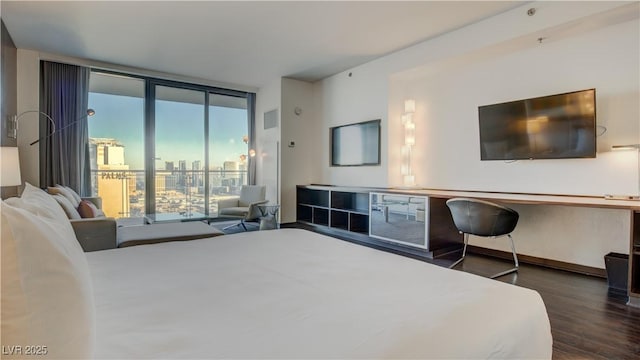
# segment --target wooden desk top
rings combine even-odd
[[[558,205],[601,208],[622,209],[640,211],[640,200],[629,200],[607,199],[603,197],[589,196],[555,195],[539,194],[512,193],[492,192],[446,190],[430,189],[372,188],[343,186],[321,185],[309,185],[304,188],[323,190],[355,192],[382,192],[407,195],[411,195],[428,196],[442,198],[465,197],[510,203],[519,204]]]
[[[447,198],[460,197],[465,197],[497,201],[501,201],[509,203],[524,204],[579,206],[590,207],[605,208],[626,209],[640,211],[640,201],[634,200],[607,199],[603,197],[587,196],[554,195],[538,194],[508,193],[471,191],[459,191],[428,189],[411,190],[407,189],[389,189],[389,192],[397,193],[423,195],[427,196]]]

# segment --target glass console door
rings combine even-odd
[[[376,193],[372,192],[370,195],[370,236],[382,240],[395,243],[424,249],[428,249],[426,238],[428,224],[425,220],[427,201],[426,197],[416,196],[410,196],[382,193]]]

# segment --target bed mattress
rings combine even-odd
[[[96,358],[315,358],[551,358],[552,341],[548,317],[541,297],[534,291],[369,248],[303,230],[283,229],[245,233],[191,241],[166,243],[87,253],[94,288],[96,308]]]

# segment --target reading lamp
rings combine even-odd
[[[605,198],[612,199],[640,200],[640,144],[630,144],[628,145],[613,145],[611,149],[614,151],[636,151],[638,159],[638,195],[633,195],[629,196],[623,195],[605,195]]]
[[[17,138],[18,123],[18,119],[24,115],[28,113],[38,113],[44,115],[51,123],[52,129],[51,133],[32,142],[28,145],[33,145],[41,141],[54,135],[56,131],[55,124],[54,120],[47,114],[43,112],[36,110],[28,110],[17,115],[9,118],[7,127],[8,129],[8,137],[13,138]],[[91,109],[87,109],[86,114],[74,121],[57,130],[59,132],[74,125],[88,117],[95,115],[95,110]]]
[[[51,134],[55,133],[55,124],[53,119],[47,114],[38,110],[28,110],[16,115],[10,116],[7,120],[7,138],[17,139],[18,124],[18,120],[25,115],[31,113],[37,113],[45,116],[51,123],[53,130]]]
[[[72,122],[59,129],[58,132],[62,131],[66,129],[91,116],[95,115],[95,110],[90,108],[86,110],[86,114],[79,117],[79,118]],[[52,136],[56,131],[54,125],[53,131],[49,134],[34,141],[29,144],[33,145],[39,142]]]

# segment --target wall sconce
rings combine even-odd
[[[256,151],[253,149],[249,149],[248,154],[249,155],[241,154],[240,157],[241,163],[244,163],[247,159],[248,158],[252,158],[256,156]]]
[[[404,113],[401,118],[404,129],[404,145],[401,151],[403,159],[401,167],[401,173],[403,176],[403,185],[406,187],[415,187],[415,175],[412,173],[411,162],[412,149],[415,144],[415,123],[413,119],[413,116],[415,112],[415,100],[411,99],[407,99],[404,103]]]
[[[16,186],[21,185],[21,180],[18,147],[0,147],[0,186],[4,187],[7,186]]]
[[[605,198],[610,199],[617,199],[636,200],[640,200],[640,144],[631,144],[627,145],[613,145],[611,149],[614,151],[637,151],[638,171],[637,175],[638,177],[638,195],[633,195],[629,196],[623,195],[605,195]]]

